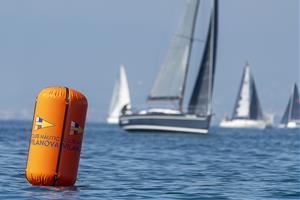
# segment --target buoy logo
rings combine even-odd
[[[70,135],[77,135],[83,133],[83,128],[79,126],[79,124],[73,121],[71,121],[71,124]]]
[[[54,125],[46,121],[40,117],[36,117],[35,124],[35,130],[39,130],[44,128],[53,127]]]

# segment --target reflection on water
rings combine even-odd
[[[25,196],[26,196],[30,198],[37,198],[54,199],[58,199],[73,198],[78,196],[79,188],[80,187],[75,186],[69,187],[44,187],[38,186],[32,187],[34,186],[28,186],[30,187],[22,188],[19,190],[22,192],[24,192]]]

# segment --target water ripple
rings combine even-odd
[[[209,135],[154,133],[127,133],[117,127],[100,124],[88,124],[86,128],[77,182],[75,187],[35,187],[27,183],[24,172],[31,124],[30,122],[2,121],[0,125],[0,152],[0,198],[7,199],[132,199],[280,199],[300,199],[300,133],[296,130],[279,130],[275,129],[263,131],[247,130],[228,130],[213,128]]]

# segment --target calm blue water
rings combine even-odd
[[[103,124],[87,124],[80,162],[78,178],[76,186],[65,188],[41,187],[31,186],[26,180],[24,176],[31,122],[7,122],[0,122],[0,199],[7,199],[103,199],[199,199],[300,199],[300,134],[298,130],[282,130],[276,129],[263,131],[251,130],[225,130],[213,127],[209,135],[142,133],[126,133],[117,127],[113,127]]]

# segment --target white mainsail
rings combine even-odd
[[[187,71],[189,66],[193,42],[194,38],[195,28],[200,1],[198,0],[188,0],[186,6],[186,10],[174,36],[164,62],[161,67],[158,75],[155,81],[152,89],[149,96],[148,100],[179,100],[183,98],[183,94],[185,85]]]
[[[107,123],[113,124],[117,124],[119,121],[120,112],[125,105],[130,105],[130,96],[127,78],[124,66],[122,65],[121,64],[120,69],[119,76],[114,87],[113,94],[111,101],[108,118],[107,119]]]
[[[236,110],[236,117],[249,117],[250,113],[250,88],[251,90],[250,79],[251,75],[250,72],[250,67],[248,63],[247,63],[244,70],[244,76],[242,82],[240,95],[239,99],[237,103]]]

